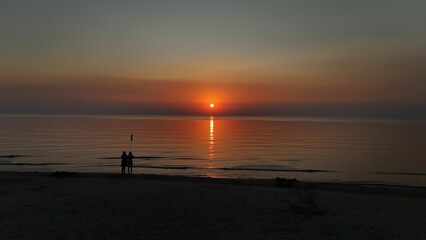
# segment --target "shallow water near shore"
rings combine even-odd
[[[204,117],[125,116],[0,116],[0,171],[65,171],[88,172],[120,172],[119,164],[122,151],[131,151],[137,157],[134,161],[134,173],[198,176],[224,178],[267,178],[284,177],[312,181],[387,183],[405,185],[426,186],[426,123],[421,121],[388,121],[349,119],[290,118]],[[133,142],[129,139],[133,133]]]

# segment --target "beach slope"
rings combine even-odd
[[[1,172],[0,177],[0,239],[181,239],[426,239],[426,231],[424,227],[426,220],[426,189],[421,187],[406,187],[313,183],[298,182],[292,185],[279,184],[274,180],[249,180],[215,179],[146,175],[122,176],[117,174],[23,173]]]

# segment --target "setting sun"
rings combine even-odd
[[[214,108],[215,105],[212,103],[210,104],[210,108]]]

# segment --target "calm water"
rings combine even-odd
[[[167,117],[35,116],[0,116],[0,171],[67,171],[90,172],[120,172],[119,160],[122,150],[131,151],[138,157],[135,161],[134,173],[166,174],[234,178],[274,178],[278,176],[310,181],[353,181],[390,183],[426,186],[426,122],[381,122],[278,118]],[[134,142],[130,142],[130,134],[134,134]],[[19,155],[13,158],[5,157],[9,155]]]

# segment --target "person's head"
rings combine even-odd
[[[130,156],[132,153],[132,151],[130,151],[129,154]]]
[[[127,152],[123,151],[122,155],[126,155],[126,153]]]

